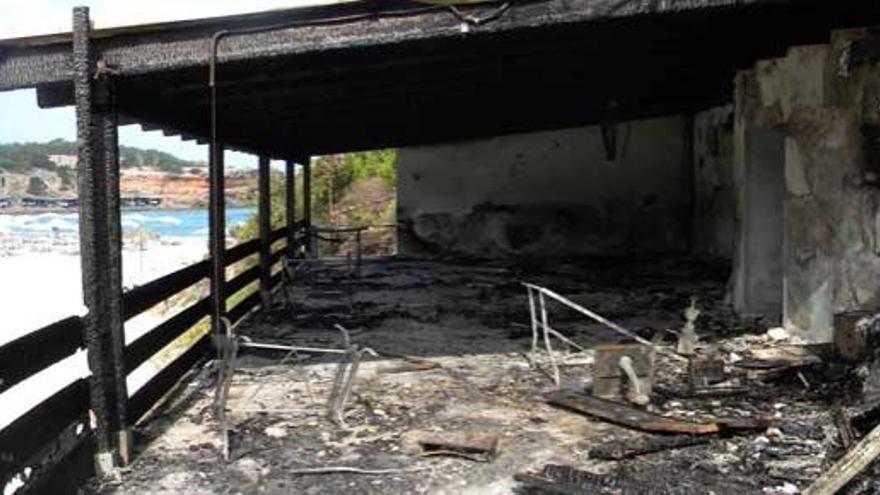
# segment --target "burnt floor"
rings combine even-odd
[[[231,429],[231,461],[223,461],[219,427],[212,414],[213,374],[208,367],[175,398],[172,405],[137,432],[142,450],[117,481],[91,484],[90,493],[231,493],[458,493],[489,494],[525,493],[512,476],[523,471],[538,472],[547,464],[563,464],[610,476],[609,493],[761,493],[788,483],[802,489],[841,453],[828,406],[840,389],[817,385],[832,383],[828,369],[773,381],[750,380],[747,393],[729,397],[689,398],[680,394],[684,371],[676,361],[659,358],[656,394],[650,407],[657,412],[692,419],[715,416],[776,418],[777,428],[712,440],[707,444],[651,454],[620,462],[591,459],[589,449],[603,441],[641,438],[645,434],[549,406],[542,395],[554,389],[545,353],[532,354],[526,293],[519,281],[539,283],[647,337],[671,329],[681,328],[683,310],[694,295],[702,312],[698,325],[703,351],[716,351],[729,362],[781,352],[760,321],[740,321],[725,304],[727,270],[688,259],[595,260],[534,264],[396,261],[367,261],[357,282],[350,284],[344,262],[315,262],[301,267],[292,310],[279,307],[237,330],[255,341],[308,346],[340,346],[338,323],[351,330],[353,341],[381,354],[362,363],[342,427],[327,419],[325,404],[336,368],[334,356],[289,356],[273,351],[248,352],[239,359],[227,406]],[[498,454],[490,460],[451,456],[426,456],[418,442],[429,437],[498,438]],[[570,311],[550,305],[551,324],[585,347],[620,338],[617,334]],[[590,386],[594,357],[555,343],[564,388],[583,390]],[[345,467],[386,471],[382,474],[344,473],[300,474],[297,469]],[[429,360],[412,363],[407,356]]]

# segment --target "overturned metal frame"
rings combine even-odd
[[[366,354],[378,357],[379,353],[368,347],[361,347],[351,342],[350,331],[338,324],[334,326],[342,335],[342,346],[338,348],[326,348],[285,345],[255,342],[245,336],[235,335],[235,327],[227,318],[222,321],[225,335],[224,346],[218,348],[217,369],[217,378],[213,405],[214,415],[218,423],[223,444],[222,449],[223,458],[228,461],[231,456],[231,447],[229,439],[229,427],[227,413],[227,405],[239,351],[244,348],[284,351],[288,352],[280,362],[284,363],[292,355],[300,353],[333,354],[341,356],[326,403],[327,417],[338,426],[345,427],[344,412],[350,398],[362,357]]]
[[[554,356],[550,336],[554,337],[571,346],[581,351],[588,351],[586,349],[551,327],[549,323],[549,313],[547,309],[546,298],[550,298],[567,307],[641,344],[681,361],[686,361],[686,358],[664,348],[658,347],[652,342],[592,311],[577,304],[549,289],[531,283],[521,282],[527,291],[529,305],[530,325],[532,332],[531,353],[538,353],[539,336],[542,340],[552,366],[554,384],[558,387],[560,383],[560,376],[559,369]]]

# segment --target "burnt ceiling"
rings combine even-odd
[[[118,104],[127,121],[201,140],[209,135],[208,65],[212,36],[220,30],[231,30],[219,43],[217,73],[219,134],[230,147],[280,157],[441,142],[694,111],[732,100],[734,73],[760,59],[780,56],[791,45],[827,42],[831,29],[875,24],[880,17],[880,1],[595,0],[550,0],[534,2],[489,3],[455,9],[396,2],[365,2],[204,21],[95,32],[95,44],[116,73]],[[68,40],[62,36],[0,43],[0,89],[36,85],[42,106],[70,105]]]

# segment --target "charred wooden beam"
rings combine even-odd
[[[260,257],[260,292],[264,310],[268,308],[271,297],[271,243],[270,239],[271,227],[271,195],[270,172],[270,159],[265,156],[260,156],[258,170],[259,208],[258,217],[259,221]]]
[[[77,352],[83,345],[83,323],[80,317],[70,317],[23,336],[0,346],[0,363],[4,363],[0,370],[0,393],[1,393],[48,367]]]
[[[70,82],[63,82],[61,83],[51,83],[38,86],[36,93],[38,106],[43,109],[67,106],[71,105],[75,103],[74,88]]]
[[[119,186],[118,139],[113,84],[109,76],[96,71],[98,57],[91,47],[89,9],[76,7],[73,14],[74,32],[74,61],[79,165],[78,174],[80,202],[79,211],[81,261],[84,303],[88,310],[85,320],[85,338],[88,354],[91,407],[96,418],[97,472],[104,474],[128,460],[129,438],[126,417],[128,395],[124,362],[124,339],[121,276],[121,238]]]
[[[296,234],[295,230],[296,218],[296,169],[294,160],[289,159],[285,163],[285,215],[287,231],[287,247],[288,257],[295,257],[295,244]]]
[[[226,315],[226,301],[225,258],[226,254],[225,245],[225,207],[224,160],[223,145],[214,140],[210,146],[209,171],[210,190],[209,195],[209,238],[211,261],[211,304],[212,330],[216,339],[225,334],[223,319]]]
[[[316,249],[315,240],[312,235],[312,200],[311,177],[311,163],[309,159],[303,165],[303,220],[305,224],[305,231],[307,236],[306,247],[307,256],[312,257],[316,255]]]
[[[636,457],[641,455],[705,444],[709,443],[714,437],[707,435],[698,436],[692,435],[676,435],[668,436],[652,435],[637,439],[615,440],[597,445],[590,449],[589,454],[591,458],[607,460],[622,460]]]

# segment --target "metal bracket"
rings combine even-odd
[[[378,353],[369,347],[359,348],[356,344],[349,347],[349,351],[343,359],[339,363],[330,394],[327,405],[329,419],[341,427],[345,427],[344,416],[344,411],[350,397],[356,375],[363,355],[368,354],[378,358]]]

